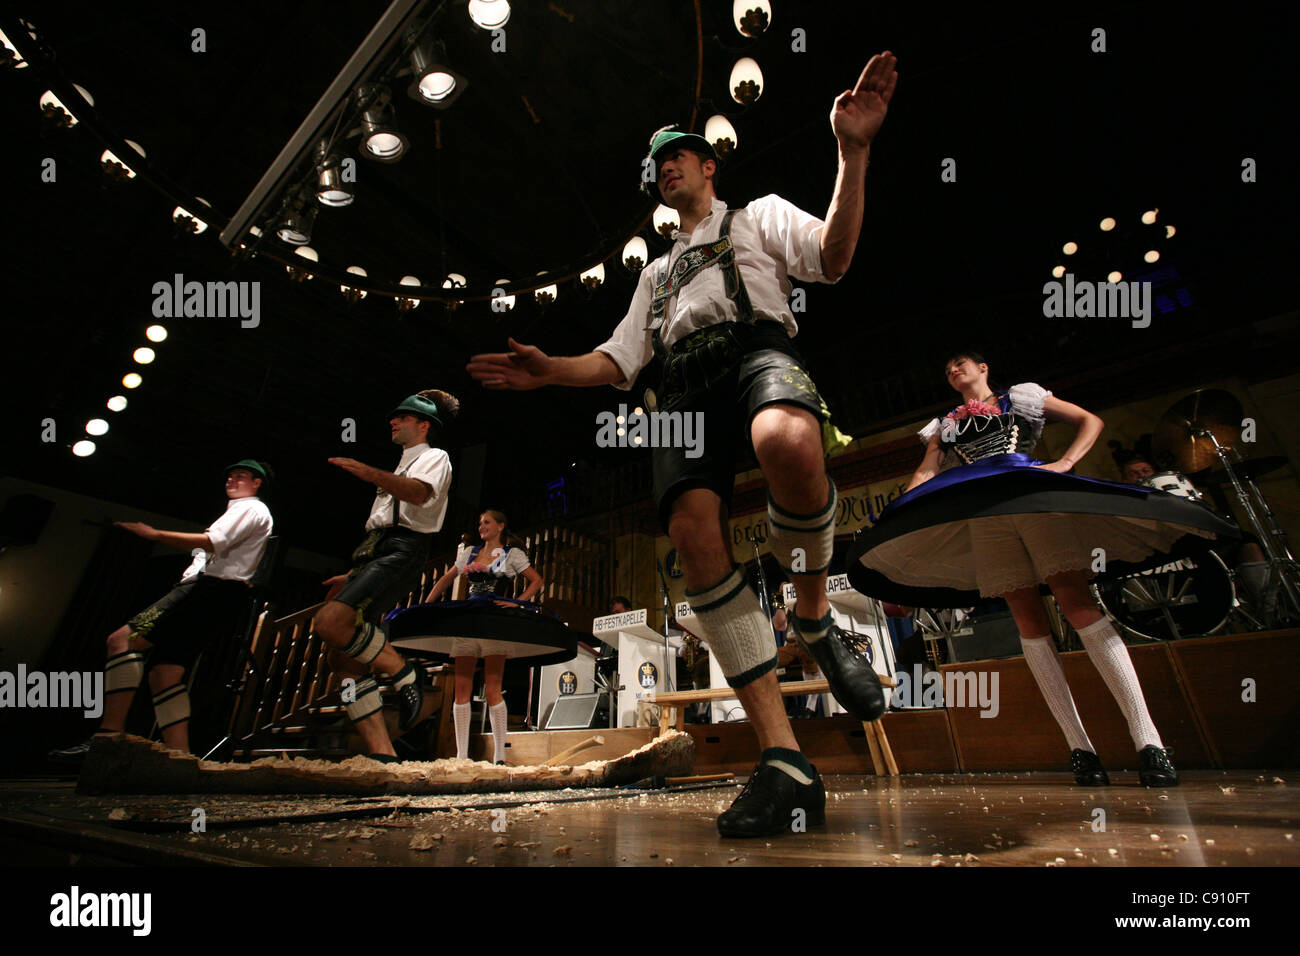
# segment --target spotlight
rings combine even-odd
[[[122,380],[123,386],[129,389],[133,389],[139,387],[142,383],[142,376],[134,372],[126,374]]]
[[[155,360],[156,354],[152,348],[146,347],[140,347],[133,351],[133,360],[138,364],[150,364]]]
[[[350,184],[345,183],[342,178],[339,160],[332,156],[326,163],[319,168],[316,198],[321,204],[331,207],[346,207],[354,201],[355,195]]]
[[[94,442],[89,440],[82,440],[75,443],[72,447],[73,454],[79,457],[86,457],[93,454],[96,450],[96,446]]]
[[[120,412],[126,409],[127,405],[127,400],[124,396],[118,395],[110,398],[106,404],[110,411],[116,412]]]
[[[428,42],[417,45],[411,52],[410,60],[413,79],[407,94],[417,102],[440,109],[447,109],[467,88],[468,80],[451,68],[441,44]]]
[[[151,342],[160,343],[165,341],[168,335],[166,328],[160,325],[151,325],[146,330],[146,336]]]
[[[85,426],[85,431],[92,436],[102,436],[110,429],[106,420],[96,418],[88,421]]]
[[[397,130],[394,110],[388,105],[377,105],[363,111],[362,117],[362,132],[361,151],[364,156],[382,162],[396,162],[404,155],[409,145],[407,139]]]
[[[468,12],[471,19],[481,29],[489,31],[504,27],[510,18],[511,9],[507,0],[470,0],[468,7]]]
[[[305,245],[310,241],[312,229],[317,212],[317,206],[304,206],[300,204],[295,206],[283,220],[277,229],[277,234],[282,241],[294,245]]]

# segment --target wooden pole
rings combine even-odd
[[[555,766],[563,764],[572,756],[582,751],[605,743],[605,738],[599,734],[587,738],[575,745],[555,755],[543,762],[540,766]]]

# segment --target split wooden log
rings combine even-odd
[[[580,752],[605,743],[605,738],[599,734],[587,738],[577,744],[566,749],[544,761],[541,765],[547,767],[564,765],[569,758]]]
[[[358,794],[362,795],[475,793],[612,787],[652,777],[685,776],[694,768],[695,744],[691,735],[671,730],[622,757],[574,766],[499,766],[466,760],[410,761],[394,764],[380,763],[359,755],[340,762],[303,759],[265,758],[246,764],[208,762],[129,734],[95,736],[78,783],[78,793],[143,793]]]

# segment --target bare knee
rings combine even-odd
[[[110,634],[106,640],[107,652],[110,656],[123,653],[130,649],[131,637],[132,632],[129,627],[124,625]]]
[[[723,536],[721,501],[713,492],[702,489],[693,489],[681,495],[674,503],[674,507],[669,523],[669,536],[678,552],[687,580],[688,587],[699,589],[715,583],[731,567],[731,557]]]
[[[773,475],[793,485],[815,484],[824,472],[824,458],[821,440],[820,425],[810,413],[804,410],[785,406],[772,406],[759,412],[751,426],[751,437],[756,457],[770,481]]]
[[[346,644],[355,630],[356,610],[340,602],[331,601],[319,610],[313,619],[312,630],[326,642],[335,645]]]

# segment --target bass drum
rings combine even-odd
[[[1202,636],[1215,632],[1225,623],[1236,601],[1236,593],[1231,572],[1219,556],[1211,550],[1195,560],[1184,558],[1169,564],[1124,578],[1092,585],[1091,590],[1106,612],[1129,631],[1151,640],[1168,640],[1173,638]]]

